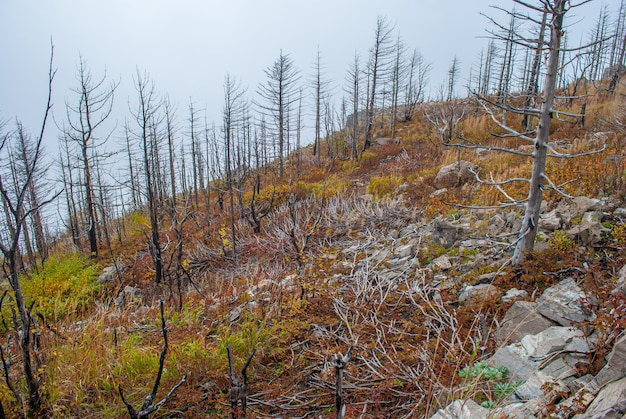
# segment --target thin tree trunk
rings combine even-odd
[[[545,78],[543,103],[537,131],[528,199],[518,241],[512,259],[512,264],[519,264],[527,254],[533,250],[540,212],[544,180],[543,175],[545,170],[547,150],[552,114],[552,107],[554,100],[557,75],[559,68],[559,59],[561,43],[563,18],[566,10],[566,0],[556,0],[554,4],[554,14],[550,36],[548,68]]]

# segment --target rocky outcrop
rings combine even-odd
[[[510,380],[519,383],[513,394],[485,416],[482,410],[473,411],[474,416],[468,416],[470,407],[476,407],[468,400],[458,400],[437,412],[432,418],[482,417],[497,418],[544,418],[551,412],[549,417],[582,419],[623,418],[626,413],[626,335],[619,337],[613,347],[603,368],[595,375],[581,375],[579,366],[589,363],[597,344],[595,336],[586,334],[576,326],[594,316],[582,303],[587,300],[587,295],[573,279],[569,278],[545,290],[537,301],[516,301],[507,312],[495,336],[500,347],[487,362],[492,366],[507,366]],[[620,280],[626,273],[626,267],[619,272]],[[619,278],[616,289],[621,285]],[[469,406],[465,411],[462,406]]]

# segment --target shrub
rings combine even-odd
[[[396,176],[385,176],[383,177],[372,177],[370,180],[367,191],[375,197],[380,198],[393,194],[398,187],[402,184],[402,179]]]
[[[97,284],[97,279],[101,266],[76,253],[71,253],[64,255],[54,255],[46,263],[44,268],[39,272],[32,275],[30,279],[22,277],[21,282],[27,305],[34,303],[33,312],[41,313],[48,321],[57,321],[71,314],[79,314],[93,306],[94,298],[101,288],[101,285]]]
[[[459,372],[459,376],[467,382],[463,387],[475,399],[480,402],[483,407],[491,409],[495,408],[499,403],[515,391],[522,383],[522,381],[510,381],[507,368],[501,365],[493,366],[488,365],[486,361],[481,361],[470,366],[466,366]]]

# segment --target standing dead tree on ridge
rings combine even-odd
[[[64,138],[72,140],[78,147],[77,157],[82,175],[82,182],[81,186],[84,190],[84,202],[83,206],[86,217],[90,256],[94,258],[98,256],[98,224],[96,214],[96,206],[97,206],[94,181],[94,170],[98,171],[100,162],[95,150],[103,145],[109,137],[110,133],[98,138],[99,128],[106,122],[112,111],[115,90],[119,84],[114,82],[105,87],[106,73],[101,77],[94,79],[87,66],[86,60],[80,55],[76,78],[79,85],[71,90],[78,96],[75,105],[66,100],[66,113],[68,126],[64,128]],[[106,229],[105,220],[101,220],[102,228]],[[68,159],[69,171],[72,164]],[[103,206],[102,201],[98,205]]]
[[[471,141],[458,133],[446,144],[455,147],[503,152],[532,159],[532,168],[529,178],[515,178],[497,181],[492,178],[488,181],[482,179],[476,174],[477,180],[482,184],[496,187],[505,196],[505,202],[499,206],[516,206],[524,208],[524,215],[511,260],[512,265],[519,264],[534,247],[544,189],[551,189],[564,196],[570,197],[545,174],[547,159],[569,159],[602,152],[605,148],[574,154],[567,154],[559,152],[549,143],[551,123],[553,119],[575,122],[582,116],[554,109],[556,84],[560,73],[563,69],[560,65],[560,57],[563,52],[562,39],[564,32],[564,19],[567,12],[586,3],[585,0],[575,4],[566,0],[536,0],[531,3],[519,0],[513,0],[516,4],[524,7],[524,12],[506,12],[535,25],[546,25],[546,39],[528,37],[514,28],[506,28],[491,19],[492,23],[505,32],[512,42],[519,46],[533,50],[540,48],[547,54],[547,66],[542,84],[543,90],[540,107],[516,107],[510,103],[475,92],[474,96],[485,113],[501,131],[493,135],[504,144],[495,146]],[[512,128],[499,116],[508,113],[531,116],[537,120],[536,125],[522,131]],[[526,198],[517,200],[506,192],[507,186],[520,183],[528,185],[528,193]],[[507,145],[510,140],[524,141],[533,146],[532,151],[523,151],[516,147]],[[496,38],[502,37],[502,33],[490,32]],[[548,15],[544,21],[543,14]]]
[[[375,32],[375,41],[370,53],[368,68],[368,74],[369,88],[366,113],[366,124],[363,150],[367,149],[371,146],[372,140],[376,101],[377,98],[380,93],[380,84],[382,80],[388,76],[389,69],[394,49],[391,36],[393,29],[385,17],[378,17]]]
[[[265,71],[267,78],[267,83],[259,85],[257,93],[261,100],[256,103],[263,115],[267,115],[268,119],[273,122],[274,134],[277,137],[275,146],[279,147],[274,156],[278,158],[278,176],[282,178],[284,171],[284,163],[285,156],[290,147],[290,132],[291,124],[289,116],[292,112],[294,104],[298,101],[298,97],[295,93],[300,76],[299,71],[295,66],[292,58],[281,50],[279,57]]]
[[[135,85],[138,95],[138,103],[136,109],[132,113],[138,129],[136,134],[142,154],[142,162],[144,167],[145,185],[145,193],[148,207],[150,222],[150,236],[148,240],[148,247],[153,263],[155,271],[155,281],[158,285],[163,277],[164,266],[160,238],[159,210],[160,206],[156,175],[154,168],[157,164],[158,148],[157,128],[160,124],[158,113],[161,107],[161,101],[157,96],[154,84],[150,82],[147,75],[143,75],[137,70]]]

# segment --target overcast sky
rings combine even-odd
[[[191,97],[198,108],[205,109],[208,120],[219,122],[223,98],[223,82],[226,72],[239,79],[252,98],[259,83],[265,81],[264,71],[279,55],[281,49],[292,57],[304,79],[311,73],[318,46],[335,94],[341,95],[345,74],[357,51],[364,62],[373,40],[377,16],[386,16],[409,48],[418,48],[428,62],[432,63],[431,87],[435,89],[444,81],[446,71],[455,54],[460,61],[461,76],[465,81],[482,48],[486,46],[485,29],[491,26],[480,13],[495,14],[489,5],[511,8],[512,1],[494,0],[228,0],[116,0],[100,1],[78,0],[0,0],[0,120],[18,118],[32,131],[37,131],[44,108],[51,37],[55,46],[54,65],[58,71],[54,86],[54,117],[61,122],[65,114],[64,99],[72,95],[70,88],[76,85],[76,64],[81,53],[95,77],[106,71],[109,78],[122,80],[116,95],[116,119],[128,115],[128,103],[136,101],[133,80],[136,70],[149,73],[159,93],[168,94],[183,117]],[[575,11],[569,22],[577,22],[573,42],[578,42],[594,23],[603,3],[616,10],[619,0],[596,0]],[[52,124],[46,138],[47,148],[56,143],[56,128]]]

